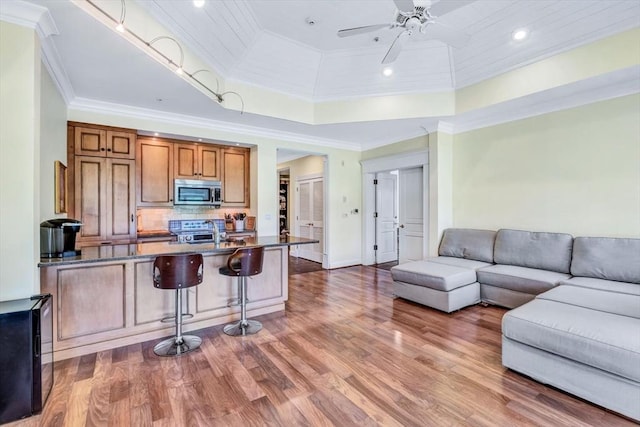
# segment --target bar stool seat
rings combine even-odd
[[[259,321],[246,319],[246,307],[247,299],[246,278],[262,273],[264,254],[264,248],[260,246],[255,247],[237,249],[227,260],[227,264],[219,269],[219,273],[226,276],[238,277],[238,297],[241,308],[241,317],[240,321],[224,326],[223,330],[227,335],[236,336],[241,335],[254,334],[262,329],[262,325]]]
[[[161,289],[175,290],[175,336],[158,343],[154,348],[154,353],[159,356],[173,356],[183,354],[199,347],[202,341],[198,336],[182,334],[182,290],[202,283],[203,277],[203,258],[201,254],[181,254],[179,255],[170,255],[158,256],[155,260],[153,268],[153,282],[155,287]]]

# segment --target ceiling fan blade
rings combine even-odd
[[[409,32],[405,30],[400,33],[396,38],[383,59],[381,64],[388,64],[394,62],[397,58],[402,49],[407,38],[409,34]]]
[[[412,11],[414,8],[414,4],[413,0],[394,0],[394,4],[395,3],[398,10],[405,12]]]
[[[373,25],[369,25],[365,26],[339,30],[336,34],[340,37],[347,37],[374,31],[378,29],[390,27],[390,24],[375,24]]]
[[[470,37],[466,32],[452,28],[436,21],[428,25],[425,30],[427,37],[431,39],[436,39],[456,48],[461,48],[467,45],[470,41]]]
[[[476,0],[441,0],[432,5],[429,9],[429,13],[434,16],[442,16],[457,9],[465,6],[469,4],[474,2]]]

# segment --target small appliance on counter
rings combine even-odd
[[[224,238],[224,219],[207,219],[205,220],[169,220],[169,231],[173,234],[177,236],[178,243],[210,243],[215,242],[215,236],[214,223],[217,228],[221,238]]]
[[[41,412],[52,388],[54,379],[53,362],[53,317],[50,294],[17,300],[0,302],[0,373],[0,425]]]
[[[40,247],[41,257],[46,258],[54,258],[80,256],[81,251],[75,249],[76,235],[82,225],[80,221],[74,219],[60,218],[43,221],[40,225]]]

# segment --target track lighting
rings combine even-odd
[[[146,44],[154,50],[159,53],[159,51],[151,46],[157,41],[165,39],[173,41],[178,47],[180,54],[180,60],[178,64],[176,64],[171,60],[169,58],[169,63],[172,65],[176,65],[177,67],[175,71],[177,74],[182,75],[183,73],[184,53],[182,48],[178,41],[171,37],[167,36],[158,36]]]
[[[126,7],[125,0],[121,0],[121,16],[119,21],[115,28],[119,32],[124,33],[125,30],[124,23],[126,12]]]
[[[236,95],[239,99],[241,103],[240,115],[244,113],[244,102],[240,94],[234,91],[219,92],[219,85],[216,77],[216,90],[213,90],[195,76],[201,72],[208,72],[213,74],[210,70],[204,69],[197,70],[191,74],[184,69],[184,52],[182,47],[178,41],[172,37],[168,36],[158,36],[149,41],[145,41],[144,39],[129,28],[124,27],[126,8],[125,0],[121,0],[122,7],[120,19],[117,20],[91,0],[87,0],[80,4],[89,4],[93,12],[97,11],[109,21],[115,23],[115,28],[131,43],[155,59],[160,61],[164,60],[168,63],[170,67],[175,67],[174,72],[186,80],[190,80],[206,91],[210,97],[220,104],[224,102],[227,95]],[[176,62],[154,46],[155,43],[164,39],[174,42],[179,50],[180,57],[178,62]],[[195,6],[201,7],[205,4],[205,0],[197,0],[193,2]],[[163,101],[157,98],[158,102]],[[89,14],[94,14],[86,10]]]

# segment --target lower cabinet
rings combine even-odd
[[[170,336],[174,333],[174,322],[160,322],[163,318],[174,316],[175,291],[156,289],[152,281],[154,258],[130,258],[123,261],[84,263],[41,267],[41,292],[53,294],[54,326],[54,359],[59,360],[90,353]],[[230,253],[204,254],[203,284],[183,290],[183,311],[193,314],[192,318],[184,320],[184,332],[227,323],[239,319],[240,307],[229,303],[235,303],[238,297],[236,279],[220,275],[218,269],[225,264]],[[266,248],[262,274],[247,279],[249,301],[247,308],[249,317],[284,310],[284,304],[288,296],[288,247]],[[107,246],[94,249],[104,250]]]

